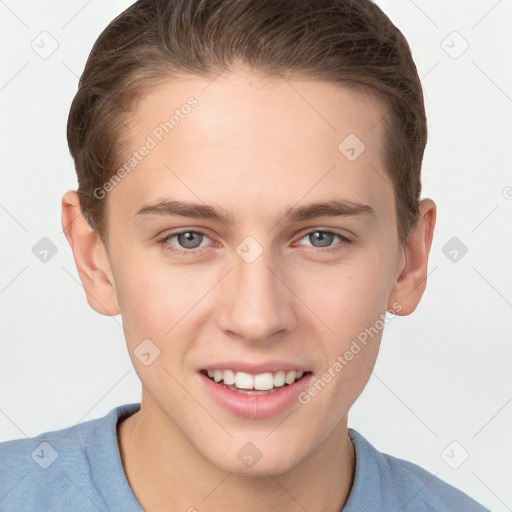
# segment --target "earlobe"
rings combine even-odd
[[[120,310],[117,298],[114,280],[107,252],[103,243],[99,236],[91,227],[81,212],[77,191],[67,191],[62,198],[62,212],[61,219],[64,233],[71,247],[79,275],[85,291],[88,303],[94,310],[103,315],[110,316],[119,314]]]
[[[402,316],[410,314],[415,310],[426,288],[428,260],[436,219],[436,205],[431,199],[423,199],[420,203],[420,213],[418,221],[411,232],[403,251],[403,262],[402,267],[398,269],[396,280],[389,298],[388,309]],[[395,306],[399,304],[399,309]]]

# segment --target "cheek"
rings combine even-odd
[[[117,292],[128,342],[131,347],[145,338],[153,339],[163,348],[173,339],[173,346],[177,345],[175,339],[182,328],[188,325],[194,313],[200,310],[201,302],[218,277],[213,268],[199,272],[193,270],[193,266],[181,266],[169,264],[163,256],[158,259],[149,259],[142,253],[124,254],[118,262],[115,275]]]
[[[341,411],[347,410],[363,389],[373,369],[378,353],[382,334],[387,318],[385,314],[392,280],[388,278],[392,259],[379,250],[360,258],[358,264],[350,264],[343,268],[332,269],[316,276],[310,281],[309,286],[315,281],[315,288],[308,287],[310,291],[307,301],[313,305],[313,310],[321,320],[321,324],[327,328],[323,330],[322,347],[323,353],[322,370],[317,376],[318,382],[316,388],[324,390],[324,385],[332,390],[325,395],[330,395],[329,401]],[[304,295],[307,288],[302,287]]]
[[[341,351],[346,344],[363,330],[372,326],[386,310],[388,298],[391,288],[390,270],[392,266],[391,259],[376,252],[373,254],[367,254],[345,265],[331,268],[326,267],[322,270],[314,273],[311,277],[304,276],[295,281],[299,286],[298,295],[304,297],[304,300],[320,318],[327,329],[329,339],[333,340],[333,348]]]
[[[128,351],[136,372],[146,388],[155,397],[176,393],[179,394],[179,388],[169,374],[174,375],[182,370],[186,357],[189,339],[184,333],[192,309],[204,294],[203,287],[196,285],[201,281],[191,281],[190,275],[169,266],[150,265],[146,262],[130,261],[126,258],[117,277],[118,293]]]

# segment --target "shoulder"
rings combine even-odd
[[[0,508],[1,512],[44,510],[71,510],[78,511],[103,510],[107,508],[97,484],[98,473],[118,453],[115,438],[115,426],[119,415],[133,408],[135,404],[130,404],[112,409],[106,416],[59,430],[47,432],[31,438],[10,440],[0,443]]]
[[[373,488],[370,492],[379,496],[380,504],[375,510],[385,510],[407,512],[451,512],[455,510],[463,510],[467,512],[490,512],[486,508],[480,505],[466,494],[440,479],[436,476],[415,464],[378,451],[359,433],[350,428],[349,433],[356,451],[356,473],[353,486],[360,492],[370,484]]]
[[[100,420],[93,420],[76,426],[44,433],[32,438],[12,440],[0,443],[0,507],[2,511],[26,510],[30,511],[40,509],[44,502],[48,510],[66,506],[78,510],[91,510],[87,506],[85,495],[79,496],[80,490],[86,494],[92,494],[90,468],[88,464],[86,449],[81,442],[93,423]],[[74,484],[78,493],[73,491]]]

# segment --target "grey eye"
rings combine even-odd
[[[203,234],[192,231],[188,231],[173,235],[177,238],[179,244],[184,248],[190,249],[194,249],[200,246],[204,236]]]
[[[307,235],[309,240],[314,247],[326,247],[332,244],[334,236],[339,236],[335,234],[325,231],[315,231]],[[315,245],[314,242],[319,242],[319,245]]]

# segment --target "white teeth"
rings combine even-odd
[[[235,376],[235,383],[234,383],[237,388],[244,389],[253,389],[254,378],[251,374],[243,372],[237,372]]]
[[[268,372],[268,373],[259,374],[254,376],[254,389],[259,390],[268,390],[274,388],[274,381],[272,373]]]
[[[223,378],[224,384],[229,385],[234,385],[235,383],[235,374],[233,371],[229,370],[224,370],[223,373]]]
[[[294,371],[290,371],[286,373],[285,381],[287,384],[291,384],[295,381],[296,377],[296,372]]]
[[[269,391],[275,388],[282,387],[286,384],[290,385],[300,378],[304,375],[304,371],[278,371],[274,373],[269,372],[253,375],[246,372],[235,372],[231,370],[224,370],[216,369],[207,371],[208,376],[218,383],[221,381],[228,386],[236,386],[236,388],[244,390]]]
[[[279,371],[274,374],[274,386],[276,387],[280,387],[284,386],[285,382],[285,372],[283,371]]]

